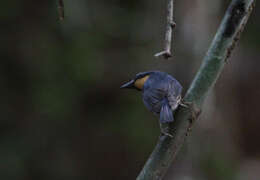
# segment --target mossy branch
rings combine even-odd
[[[211,87],[213,87],[237,42],[254,6],[256,0],[233,0],[229,6],[207,53],[203,60],[203,62],[184,98],[184,101],[193,103],[194,107],[193,111],[200,108]],[[175,114],[175,122],[170,125],[170,130],[174,137],[162,136],[160,137],[156,146],[136,180],[159,180],[163,178],[169,167],[174,161],[178,152],[184,143],[186,138],[190,131],[192,126],[192,119],[198,119],[194,117],[192,111],[184,107],[180,107]]]

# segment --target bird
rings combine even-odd
[[[177,109],[179,105],[182,105],[182,95],[181,97],[182,89],[182,85],[173,77],[166,72],[156,71],[149,71],[147,72],[141,72],[136,74],[134,78],[129,81],[121,86],[120,89],[124,88],[135,89],[142,92],[142,99],[144,104],[148,110],[159,116],[159,120],[161,129],[161,133],[172,137],[172,135],[165,131],[162,127],[163,124],[169,123],[174,121],[173,112]]]

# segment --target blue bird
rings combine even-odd
[[[178,105],[182,104],[181,101],[181,97],[182,87],[180,83],[174,78],[170,75],[164,72],[156,71],[151,71],[147,72],[143,72],[136,74],[135,78],[124,84],[119,88],[130,88],[142,91],[142,97],[144,104],[148,110],[159,116],[160,123],[168,123],[174,121],[173,115],[173,111],[177,109]],[[161,128],[162,133],[171,136],[171,135],[163,131],[162,126]]]

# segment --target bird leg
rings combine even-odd
[[[186,108],[190,108],[191,104],[192,105],[194,104],[191,102],[187,102],[182,100],[184,99],[180,99],[178,103],[179,103],[179,105]]]
[[[189,108],[190,103],[180,101],[179,104],[181,106],[187,108]]]
[[[173,138],[173,134],[172,136],[169,132],[169,127],[167,123],[159,123],[160,125],[160,130],[162,135],[169,136],[167,137]]]

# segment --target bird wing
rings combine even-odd
[[[153,112],[157,114],[159,114],[161,109],[161,102],[163,98],[162,92],[158,89],[150,88],[152,89],[148,89],[143,92],[143,101],[145,105],[148,109],[148,110]]]
[[[174,120],[172,111],[167,99],[168,98],[164,98],[162,101],[161,109],[160,114],[160,122],[163,123],[173,122]]]
[[[168,82],[167,98],[169,102],[169,106],[170,105],[172,110],[175,110],[178,106],[180,102],[181,98],[182,87],[179,82],[175,79],[171,77],[168,78],[169,84]]]

